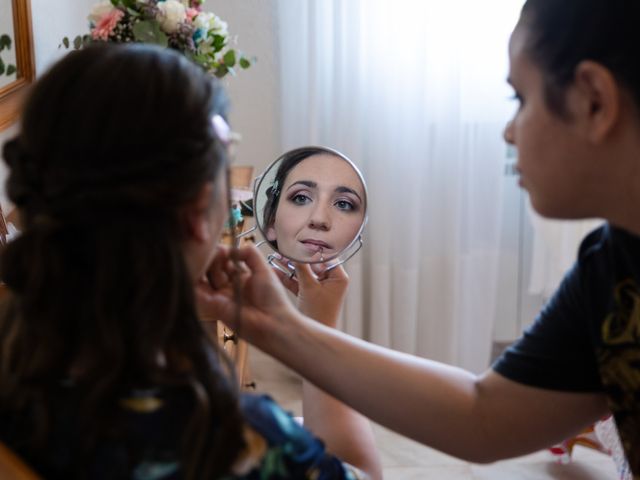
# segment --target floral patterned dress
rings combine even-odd
[[[127,427],[125,439],[116,441],[102,440],[91,465],[87,465],[88,477],[96,480],[107,479],[155,480],[180,480],[183,472],[178,457],[178,442],[192,406],[188,396],[182,393],[146,389],[130,391],[120,402]],[[241,398],[241,408],[246,421],[244,434],[247,446],[238,456],[225,480],[269,480],[302,479],[318,480],[339,479],[355,480],[367,478],[362,472],[326,452],[323,443],[300,425],[268,396],[243,394]],[[74,418],[77,407],[75,388],[67,386],[54,404],[56,412],[52,425],[46,456],[36,455],[21,447],[29,439],[29,416],[0,413],[0,440],[12,448],[31,466],[46,479],[71,479],[70,467],[82,442],[75,433]]]

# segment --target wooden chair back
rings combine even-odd
[[[42,478],[38,475],[5,445],[0,442],[0,479],[5,480],[39,480]]]

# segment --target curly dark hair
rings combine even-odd
[[[188,392],[193,404],[181,443],[181,463],[186,478],[214,478],[225,473],[244,444],[237,388],[230,362],[207,337],[196,312],[194,289],[183,254],[184,228],[179,216],[182,207],[194,199],[206,182],[213,181],[226,170],[226,152],[210,121],[215,113],[224,116],[227,102],[221,85],[177,52],[150,46],[102,44],[68,54],[37,82],[25,107],[20,134],[5,144],[3,152],[9,171],[6,191],[20,212],[22,234],[7,245],[0,258],[0,275],[11,291],[0,316],[0,410],[30,415],[35,429],[24,447],[33,453],[44,450],[54,412],[50,392],[80,364],[82,368],[71,375],[83,394],[76,412],[84,448],[71,475],[81,477],[98,441],[108,438],[117,440],[123,421],[118,404],[119,395],[133,387],[178,387]],[[160,352],[166,357],[163,366],[157,361]]]

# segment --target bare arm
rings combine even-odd
[[[607,406],[603,395],[558,392],[529,387],[511,381],[492,371],[476,376],[458,368],[385,349],[301,319],[292,332],[290,325],[287,334],[272,337],[281,346],[265,345],[265,349],[315,383],[375,421],[422,443],[457,457],[480,463],[516,456],[547,447],[570,436],[606,414]]]
[[[372,479],[382,479],[382,469],[369,420],[346,405],[304,379],[303,384],[303,411],[304,425],[325,442],[327,450],[369,474]],[[295,280],[276,272],[285,286],[297,296],[298,310],[306,316],[331,328],[336,328],[340,312],[348,287],[348,276],[341,266],[318,278],[309,264],[297,264]]]
[[[273,302],[272,281],[262,277],[268,267],[257,251],[250,248],[242,252],[252,279],[248,283],[247,294],[253,298],[255,310],[247,310],[243,318],[243,332],[248,340],[297,371],[314,384],[373,420],[422,443],[455,456],[476,462],[488,462],[529,452],[546,447],[575,433],[607,413],[606,403],[602,395],[555,392],[523,386],[490,371],[479,377],[457,368],[386,349],[355,338],[313,321],[294,309]],[[233,324],[233,301],[223,292],[216,292],[206,301],[220,319]]]
[[[382,470],[370,423],[366,418],[305,380],[303,384],[303,404],[304,426],[325,442],[326,450],[376,480],[382,478]],[[313,273],[308,265],[298,265],[298,281],[289,281],[288,287],[298,296],[298,308],[314,319],[309,321],[316,321],[335,326],[348,287],[348,277],[342,268],[332,270],[330,275],[319,280]],[[245,326],[249,327],[252,321],[264,325],[273,318],[269,315],[264,315],[264,311],[277,312],[276,316],[304,318],[288,299],[284,290],[271,268],[263,262],[262,257],[252,258],[258,264],[259,272],[254,272],[246,284],[245,299],[247,313],[243,318],[242,334],[246,333]],[[235,307],[227,301],[223,312],[208,309],[213,291],[207,284],[199,286],[198,294],[202,316],[225,319],[227,314],[233,315]],[[225,256],[229,251],[222,249],[221,254],[214,262],[210,274],[211,282],[223,290],[229,282],[229,272],[222,271],[228,262]]]

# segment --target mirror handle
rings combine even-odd
[[[295,275],[295,269],[291,268],[286,268],[275,260],[279,260],[275,254],[270,254],[267,258],[269,264],[273,267],[291,278]]]

